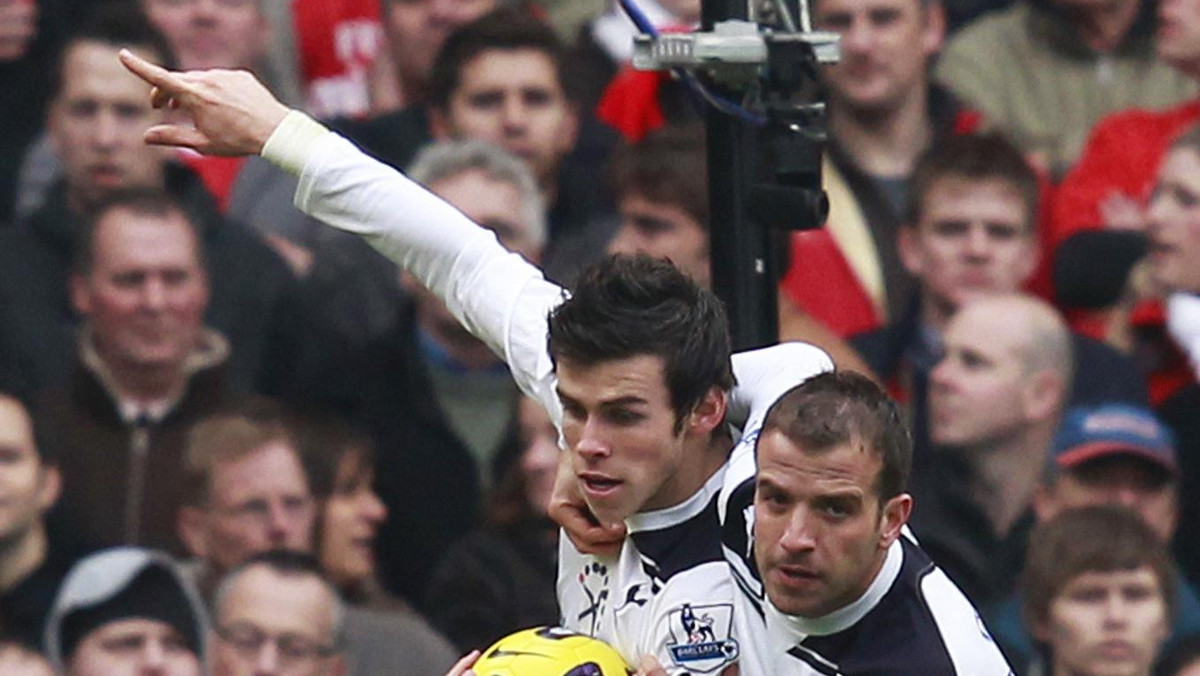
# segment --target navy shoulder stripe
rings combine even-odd
[[[654,575],[664,582],[678,573],[709,562],[724,562],[720,539],[720,529],[717,510],[717,497],[714,497],[701,512],[687,520],[662,529],[636,532],[631,535],[641,555],[653,562]]]
[[[935,570],[932,560],[903,536],[904,562],[895,583],[874,608],[857,623],[846,630],[832,635],[808,637],[800,643],[838,666],[841,673],[850,676],[857,674],[905,674],[954,675],[955,668],[921,587],[921,580]]]

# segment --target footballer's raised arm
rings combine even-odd
[[[538,269],[500,246],[494,234],[395,170],[366,156],[355,146],[302,113],[285,108],[249,73],[230,71],[170,72],[123,50],[121,60],[126,67],[153,86],[153,104],[185,110],[194,125],[160,125],[147,131],[146,142],[187,147],[211,154],[242,155],[257,153],[300,179],[294,202],[300,210],[336,228],[359,234],[439,296],[462,323],[508,362],[518,383],[550,409],[554,418],[558,404],[546,379],[552,368],[545,352],[546,316],[561,301],[562,289],[546,281]]]

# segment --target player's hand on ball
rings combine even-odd
[[[614,555],[618,553],[626,534],[624,524],[602,524],[594,517],[583,498],[578,481],[571,467],[569,453],[562,452],[553,490],[548,508],[548,515],[563,529],[580,552],[596,555]]]
[[[177,108],[186,112],[195,126],[179,124],[162,124],[151,127],[145,133],[146,143],[190,148],[209,155],[237,156],[258,154],[271,134],[288,113],[288,108],[281,103],[249,72],[220,70],[172,72],[139,57],[128,50],[122,49],[119,56],[123,66],[152,86],[151,103],[156,108]]]
[[[473,676],[475,673],[471,669],[482,653],[478,650],[473,650],[458,660],[447,673],[446,676]]]

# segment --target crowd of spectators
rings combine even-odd
[[[555,623],[556,527],[546,514],[560,440],[542,409],[519,392],[503,362],[431,294],[360,240],[320,225],[291,206],[296,179],[258,159],[213,158],[144,145],[143,131],[174,113],[150,107],[150,88],[119,65],[121,47],[169,67],[250,69],[286,103],[304,109],[494,232],[502,244],[568,286],[582,267],[611,253],[639,251],[666,258],[711,289],[705,130],[671,78],[629,70],[632,25],[613,3],[553,0],[0,0],[0,519],[0,673],[103,675],[123,660],[143,660],[174,676],[264,673],[439,676],[463,653],[525,626]],[[912,529],[928,554],[972,600],[1017,674],[1200,674],[1200,127],[1200,0],[812,0],[813,26],[841,34],[841,63],[824,69],[828,138],[822,172],[831,207],[824,229],[789,234],[778,292],[780,339],[815,342],[840,366],[875,377],[906,410],[914,440]],[[638,5],[663,30],[697,25],[699,0],[644,0]]]

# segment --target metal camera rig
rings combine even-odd
[[[806,0],[782,0],[702,0],[702,30],[690,33],[657,34],[629,0],[620,0],[643,34],[635,36],[633,66],[640,70],[670,70],[708,104],[705,111],[710,195],[710,234],[714,289],[726,304],[735,350],[773,344],[778,338],[777,284],[786,260],[786,231],[822,227],[829,208],[821,182],[821,155],[824,144],[824,105],[819,79],[819,67],[839,61],[838,34],[811,30]]]

